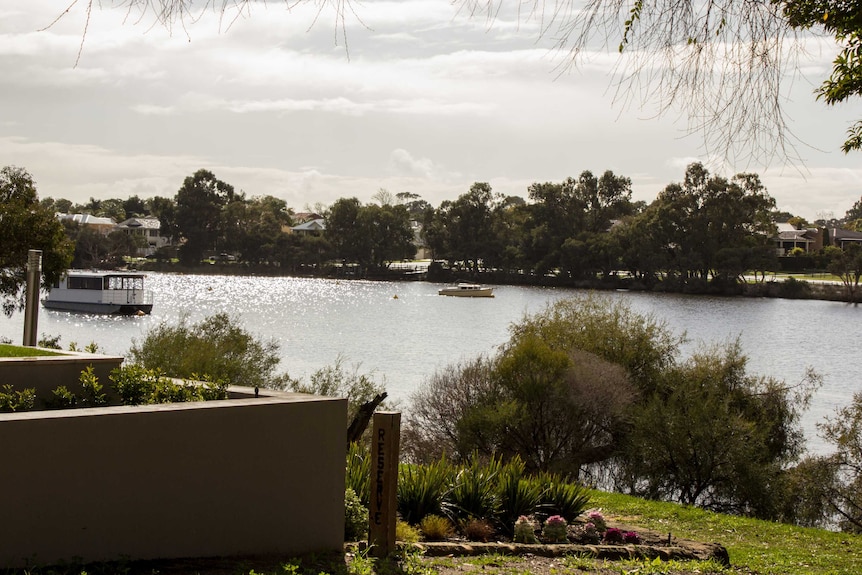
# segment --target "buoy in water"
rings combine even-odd
[[[393,297],[393,299],[399,299],[397,294],[396,293]]]

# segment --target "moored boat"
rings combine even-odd
[[[466,283],[459,283],[455,285],[442,288],[438,291],[438,295],[443,295],[461,297],[494,297],[493,291],[493,287],[482,286],[478,284]]]
[[[125,315],[134,315],[149,314],[153,306],[153,293],[145,288],[145,275],[140,273],[107,271],[68,270],[63,276],[50,290],[42,302],[46,309],[87,313]]]

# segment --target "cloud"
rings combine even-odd
[[[392,173],[400,175],[418,176],[431,179],[435,171],[434,163],[429,158],[414,158],[407,150],[401,149],[396,149],[391,152],[390,157],[390,169]]]

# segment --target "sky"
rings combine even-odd
[[[687,164],[700,160],[715,174],[729,177],[741,171],[757,173],[780,209],[806,218],[841,217],[862,195],[862,151],[848,156],[839,151],[848,125],[862,116],[859,100],[832,108],[815,99],[813,89],[827,76],[836,50],[827,41],[811,39],[807,56],[785,94],[789,126],[801,142],[796,151],[803,161],[735,164],[706,154],[700,135],[687,133],[685,119],[673,113],[658,119],[648,105],[614,103],[612,73],[617,57],[615,51],[590,53],[578,68],[563,70],[566,61],[550,34],[540,35],[540,21],[517,13],[512,1],[491,21],[447,0],[367,1],[351,5],[342,25],[326,3],[305,3],[289,8],[278,0],[252,4],[247,12],[201,12],[195,21],[165,29],[149,14],[130,13],[105,1],[88,16],[84,0],[0,0],[0,165],[24,167],[34,178],[40,198],[53,197],[84,204],[90,199],[174,196],[185,178],[203,167],[248,197],[273,195],[298,212],[351,196],[369,203],[378,190],[416,193],[435,207],[468,191],[473,182],[489,182],[496,193],[525,197],[532,182],[558,182],[589,170],[598,175],[607,170],[632,179],[633,199],[649,202],[668,184],[681,181]]]

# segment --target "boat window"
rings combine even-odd
[[[68,277],[67,284],[67,289],[74,289],[101,290],[102,286],[101,277]]]
[[[114,290],[122,290],[143,289],[143,276],[108,276],[105,283],[105,289]]]

